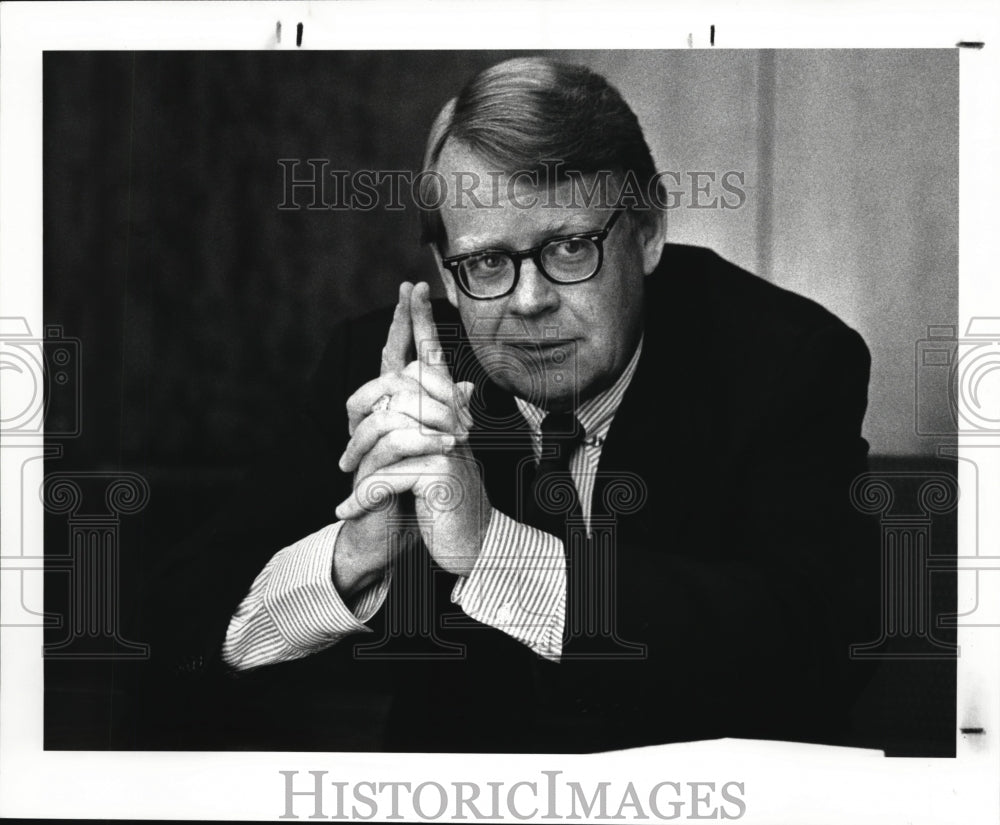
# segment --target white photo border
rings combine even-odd
[[[580,781],[740,781],[745,783],[745,823],[874,822],[996,822],[1000,816],[1000,636],[999,509],[1000,439],[959,439],[961,489],[978,489],[978,504],[962,499],[959,515],[959,555],[973,573],[959,576],[959,606],[977,605],[985,624],[959,628],[957,726],[984,728],[984,736],[959,735],[955,759],[886,759],[876,752],[799,745],[732,741],[684,744],[589,757],[298,753],[46,752],[43,748],[42,628],[6,626],[2,619],[19,599],[42,603],[42,577],[3,569],[0,608],[0,816],[36,818],[278,819],[284,811],[284,780],[278,771],[325,771],[337,781],[538,781],[542,771],[560,770]],[[420,2],[344,0],[332,3],[267,2],[7,3],[0,7],[0,315],[24,317],[32,330],[42,330],[42,54],[48,50],[296,50],[295,26],[304,24],[303,49],[447,49],[480,41],[483,30],[516,48],[714,48],[728,48],[949,48],[961,42],[986,45],[960,49],[960,328],[976,316],[1000,316],[1000,280],[994,272],[1000,248],[990,196],[1000,190],[1000,97],[1000,17],[990,5],[968,3],[867,6],[860,4],[713,6],[575,2]],[[41,461],[26,462],[28,446],[5,439],[0,450],[0,539],[4,558],[42,544],[42,502],[20,500],[22,471],[41,474]],[[275,22],[281,21],[285,35],[278,43]],[[5,395],[1,402],[14,408],[20,401]]]

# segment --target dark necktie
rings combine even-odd
[[[527,492],[524,511],[526,523],[551,534],[564,541],[566,537],[566,519],[571,516],[579,516],[581,512],[578,494],[570,472],[570,459],[585,437],[585,431],[572,412],[548,413],[541,424],[542,446],[542,455]]]

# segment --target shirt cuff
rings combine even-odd
[[[329,647],[350,633],[371,631],[363,624],[374,615],[384,602],[391,578],[391,572],[359,594],[349,607],[337,591],[332,580],[333,559],[336,541],[343,523],[338,521],[279,551],[263,569],[231,619],[222,650],[223,662],[237,670],[245,670],[270,664],[302,658]]]
[[[459,578],[452,592],[452,600],[471,618],[502,631],[526,645],[541,657],[558,662],[562,652],[566,597],[566,567],[563,543],[552,535],[516,521],[494,508],[476,563],[468,576]]]

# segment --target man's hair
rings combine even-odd
[[[421,241],[444,249],[446,237],[439,210],[426,205],[440,203],[439,180],[432,173],[447,140],[460,142],[504,173],[541,172],[546,163],[560,162],[556,178],[566,179],[566,173],[591,174],[605,170],[617,176],[635,175],[641,209],[651,209],[646,189],[656,175],[655,165],[636,115],[613,86],[605,78],[586,67],[539,57],[509,59],[482,71],[442,108],[430,131],[421,179]]]

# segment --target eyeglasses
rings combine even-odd
[[[602,230],[550,238],[534,248],[514,252],[501,249],[488,249],[442,259],[442,263],[452,274],[461,289],[468,297],[478,300],[496,299],[509,295],[516,289],[523,259],[530,258],[543,276],[555,284],[573,284],[591,279],[599,272],[603,262],[603,243],[624,209],[615,211]]]

